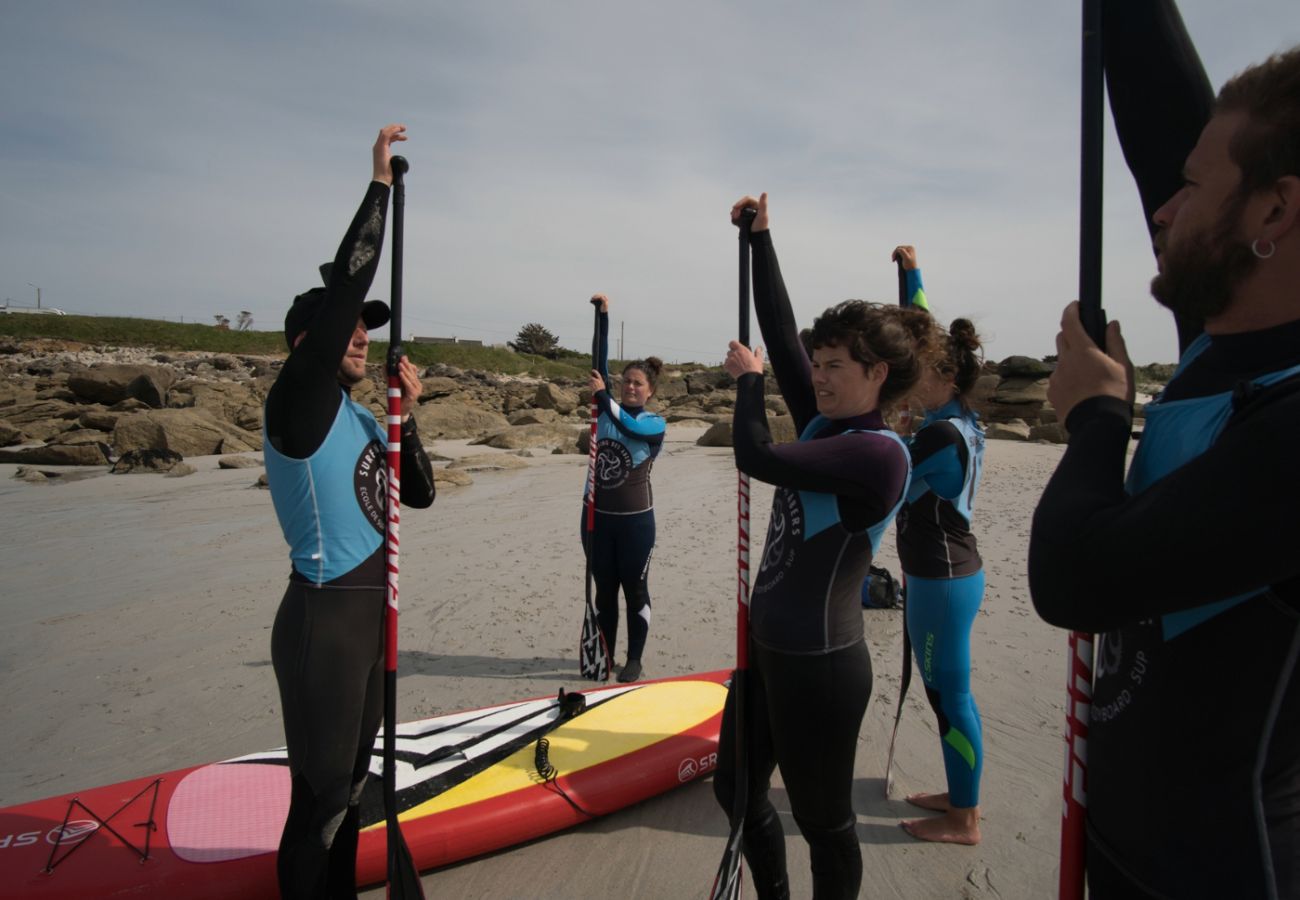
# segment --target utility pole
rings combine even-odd
[[[621,360],[625,359],[624,354],[624,327],[625,323],[621,319],[620,324],[619,353],[619,359]]]
[[[27,282],[28,286],[32,286],[36,289],[37,301],[36,308],[39,309],[41,308],[41,287],[31,282]]]

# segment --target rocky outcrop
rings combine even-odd
[[[118,418],[112,434],[113,447],[119,453],[142,449],[173,450],[185,456],[257,451],[262,448],[261,436],[220,419],[204,410],[184,409],[166,409],[131,413]]]
[[[70,374],[67,381],[67,387],[80,401],[110,405],[129,398],[135,398],[153,408],[161,408],[166,405],[168,392],[175,379],[175,373],[165,367],[142,365],[101,365]]]
[[[102,466],[109,462],[108,447],[102,443],[68,444],[53,443],[42,447],[29,447],[17,449],[0,449],[0,463],[13,463],[37,465]]]
[[[424,439],[459,439],[480,437],[486,432],[493,432],[509,427],[509,422],[500,412],[490,411],[455,398],[448,398],[420,404],[414,414],[419,432]]]
[[[555,424],[532,424],[512,427],[473,441],[472,444],[510,450],[545,447],[564,453],[580,453],[578,444],[580,428],[571,425]]]
[[[65,342],[11,340],[0,354],[0,447],[39,453],[42,460],[58,458],[61,464],[100,465],[132,450],[174,450],[184,456],[204,454],[252,454],[261,448],[262,406],[284,359],[233,354],[159,352],[134,348],[90,348]],[[509,376],[436,364],[421,373],[423,393],[415,414],[423,440],[465,439],[533,454],[585,452],[589,396],[585,376],[556,379]],[[1045,392],[1053,365],[1027,357],[1010,357],[987,367],[968,398],[994,437],[1037,440],[1065,439]],[[648,407],[673,426],[696,427],[714,425],[700,442],[729,447],[736,382],[722,370],[671,368],[663,372]],[[382,419],[387,402],[383,366],[374,365],[351,395]],[[776,440],[795,440],[784,401],[773,387],[764,400]],[[441,468],[441,478],[466,477],[462,470]]]
[[[732,422],[729,417],[726,421],[718,422],[711,426],[696,442],[697,446],[714,447],[733,447]],[[786,416],[768,416],[768,423],[773,441],[778,443],[795,441],[797,436],[792,417]]]
[[[537,409],[553,410],[561,414],[571,413],[579,404],[579,398],[576,392],[570,391],[551,383],[538,384],[533,400],[533,404]]]

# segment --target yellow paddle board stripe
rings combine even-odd
[[[605,701],[549,733],[549,759],[563,777],[641,749],[688,730],[720,712],[726,695],[726,688],[714,682],[680,681],[649,685]],[[490,768],[399,815],[403,822],[504,795],[540,783],[534,764],[536,741],[532,742]]]

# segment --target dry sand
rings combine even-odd
[[[279,746],[283,741],[269,647],[270,627],[289,567],[268,492],[252,487],[258,469],[218,470],[215,458],[199,458],[192,476],[105,475],[33,485],[14,480],[14,465],[0,465],[0,497],[7,527],[0,549],[0,806]],[[975,521],[989,585],[973,637],[973,684],[984,726],[983,843],[973,848],[919,844],[897,828],[898,819],[918,814],[900,799],[907,792],[944,789],[940,745],[918,676],[914,678],[899,738],[893,800],[883,796],[885,756],[901,674],[901,613],[864,611],[876,682],[858,748],[854,798],[865,865],[862,895],[877,898],[1042,898],[1055,893],[1066,635],[1038,621],[1028,599],[1025,561],[1031,509],[1063,450],[1057,446],[991,442]],[[536,457],[525,470],[476,473],[473,487],[443,489],[431,511],[404,511],[399,716],[402,720],[588,686],[574,675],[584,568],[577,533],[585,456]],[[427,896],[465,898],[704,897],[725,841],[726,822],[705,780],[565,833],[425,875]],[[659,539],[650,576],[654,615],[645,661],[648,678],[728,667],[734,658],[734,473],[730,450],[695,447],[699,430],[673,429],[654,473]],[[773,799],[783,811],[794,897],[811,894],[807,855],[778,780]],[[763,535],[771,489],[755,484],[753,533]],[[449,457],[483,451],[461,442],[438,442],[436,449]],[[898,572],[890,533],[881,556]]]

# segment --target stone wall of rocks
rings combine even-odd
[[[261,450],[262,405],[284,358],[204,353],[170,353],[137,348],[92,347],[50,340],[0,341],[0,462],[46,465],[109,466],[131,453],[161,452],[185,456],[247,453]],[[422,372],[424,392],[415,418],[425,439],[466,439],[497,448],[558,453],[584,453],[590,398],[585,381],[511,376],[437,365]],[[1012,357],[986,368],[970,398],[993,438],[1063,441],[1066,437],[1046,396],[1051,365],[1025,357]],[[735,381],[721,370],[666,371],[662,374],[651,407],[673,425],[713,426],[700,443],[718,446],[730,445],[730,422],[735,403]],[[380,366],[370,366],[369,377],[354,389],[353,396],[382,417],[385,400],[385,380]],[[785,441],[795,437],[785,404],[778,395],[766,399],[776,437]]]

